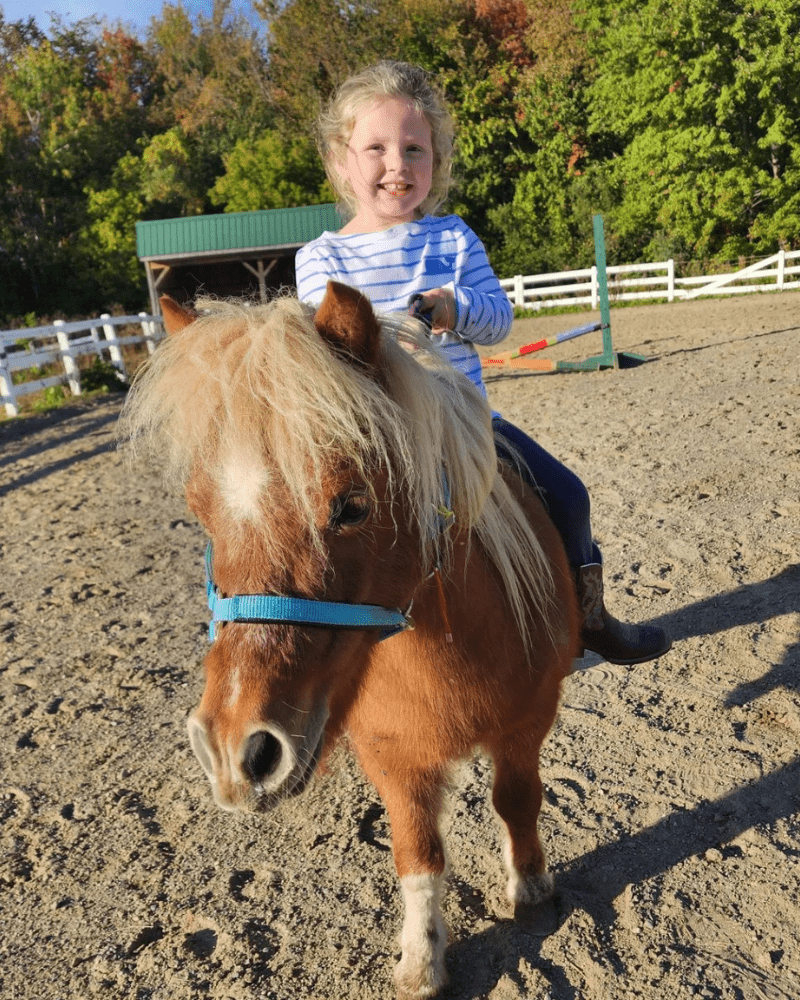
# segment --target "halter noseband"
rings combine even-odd
[[[270,624],[306,625],[342,629],[380,629],[382,640],[414,627],[409,615],[411,605],[404,611],[365,604],[353,604],[271,595],[238,595],[227,598],[221,597],[213,581],[212,560],[212,548],[210,542],[206,551],[206,585],[209,608],[212,614],[209,626],[209,641],[215,641],[217,622],[240,622]]]

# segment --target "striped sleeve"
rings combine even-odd
[[[458,313],[456,331],[463,340],[484,345],[492,345],[504,339],[510,331],[513,319],[513,307],[489,263],[483,244],[469,227],[465,227],[464,237],[466,245],[460,272],[456,279],[454,288]]]

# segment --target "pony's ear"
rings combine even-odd
[[[363,364],[373,368],[377,364],[380,335],[380,326],[369,300],[356,289],[337,282],[329,281],[325,296],[314,318],[314,324],[319,334],[337,351],[342,351]]]
[[[186,309],[169,296],[164,295],[160,297],[159,301],[163,315],[164,325],[168,335],[173,335],[192,323],[198,317],[195,313]]]

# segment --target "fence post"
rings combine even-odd
[[[138,313],[141,323],[142,331],[149,354],[153,355],[156,345],[155,328],[155,324],[147,319],[149,313],[143,312]]]
[[[121,372],[123,376],[127,377],[127,374],[124,359],[120,347],[114,343],[110,343],[106,345],[113,365]],[[107,323],[103,325],[103,330],[107,341],[112,341],[116,340],[116,328],[112,323]],[[111,318],[110,314],[105,313],[99,318],[106,320]]]
[[[591,271],[591,275],[590,279],[591,285],[591,309],[595,311],[598,307],[598,291],[599,287],[597,266],[592,264]]]
[[[514,305],[520,308],[524,307],[525,303],[525,297],[523,275],[516,275],[514,279]]]
[[[64,325],[64,320],[57,320],[53,322],[61,356],[62,362],[72,395],[81,396],[80,372],[71,351],[68,334],[62,329]]]
[[[8,364],[7,355],[3,341],[0,338],[0,395],[4,403],[7,416],[17,416],[19,411],[15,399],[15,391],[12,376]]]
[[[783,290],[785,275],[785,266],[786,254],[785,250],[781,249],[778,254],[776,283],[779,290]]]
[[[667,262],[667,294],[668,302],[673,302],[675,297],[675,268],[674,259],[670,258]]]

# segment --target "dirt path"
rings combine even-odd
[[[493,404],[575,468],[591,489],[596,533],[605,554],[610,608],[621,617],[664,624],[674,634],[674,649],[658,663],[625,669],[586,658],[565,685],[563,710],[543,754],[547,797],[542,832],[561,892],[549,928],[526,929],[494,915],[502,884],[498,829],[484,798],[490,775],[480,759],[460,764],[445,828],[452,863],[445,913],[452,931],[449,1000],[593,1000],[688,997],[772,1000],[800,997],[800,415],[800,293],[623,309],[613,312],[614,347],[646,354],[650,363],[631,370],[569,375],[494,374],[488,383]],[[68,1000],[98,995],[115,1000],[273,1000],[389,998],[400,907],[383,808],[344,753],[335,774],[316,782],[299,802],[264,818],[220,813],[185,739],[185,715],[199,700],[206,631],[201,531],[146,466],[129,469],[112,444],[120,400],[109,399],[0,425],[0,996],[9,1000]],[[587,319],[563,316],[518,322],[508,346],[546,337]],[[547,357],[581,358],[600,349],[591,335],[547,352]]]

